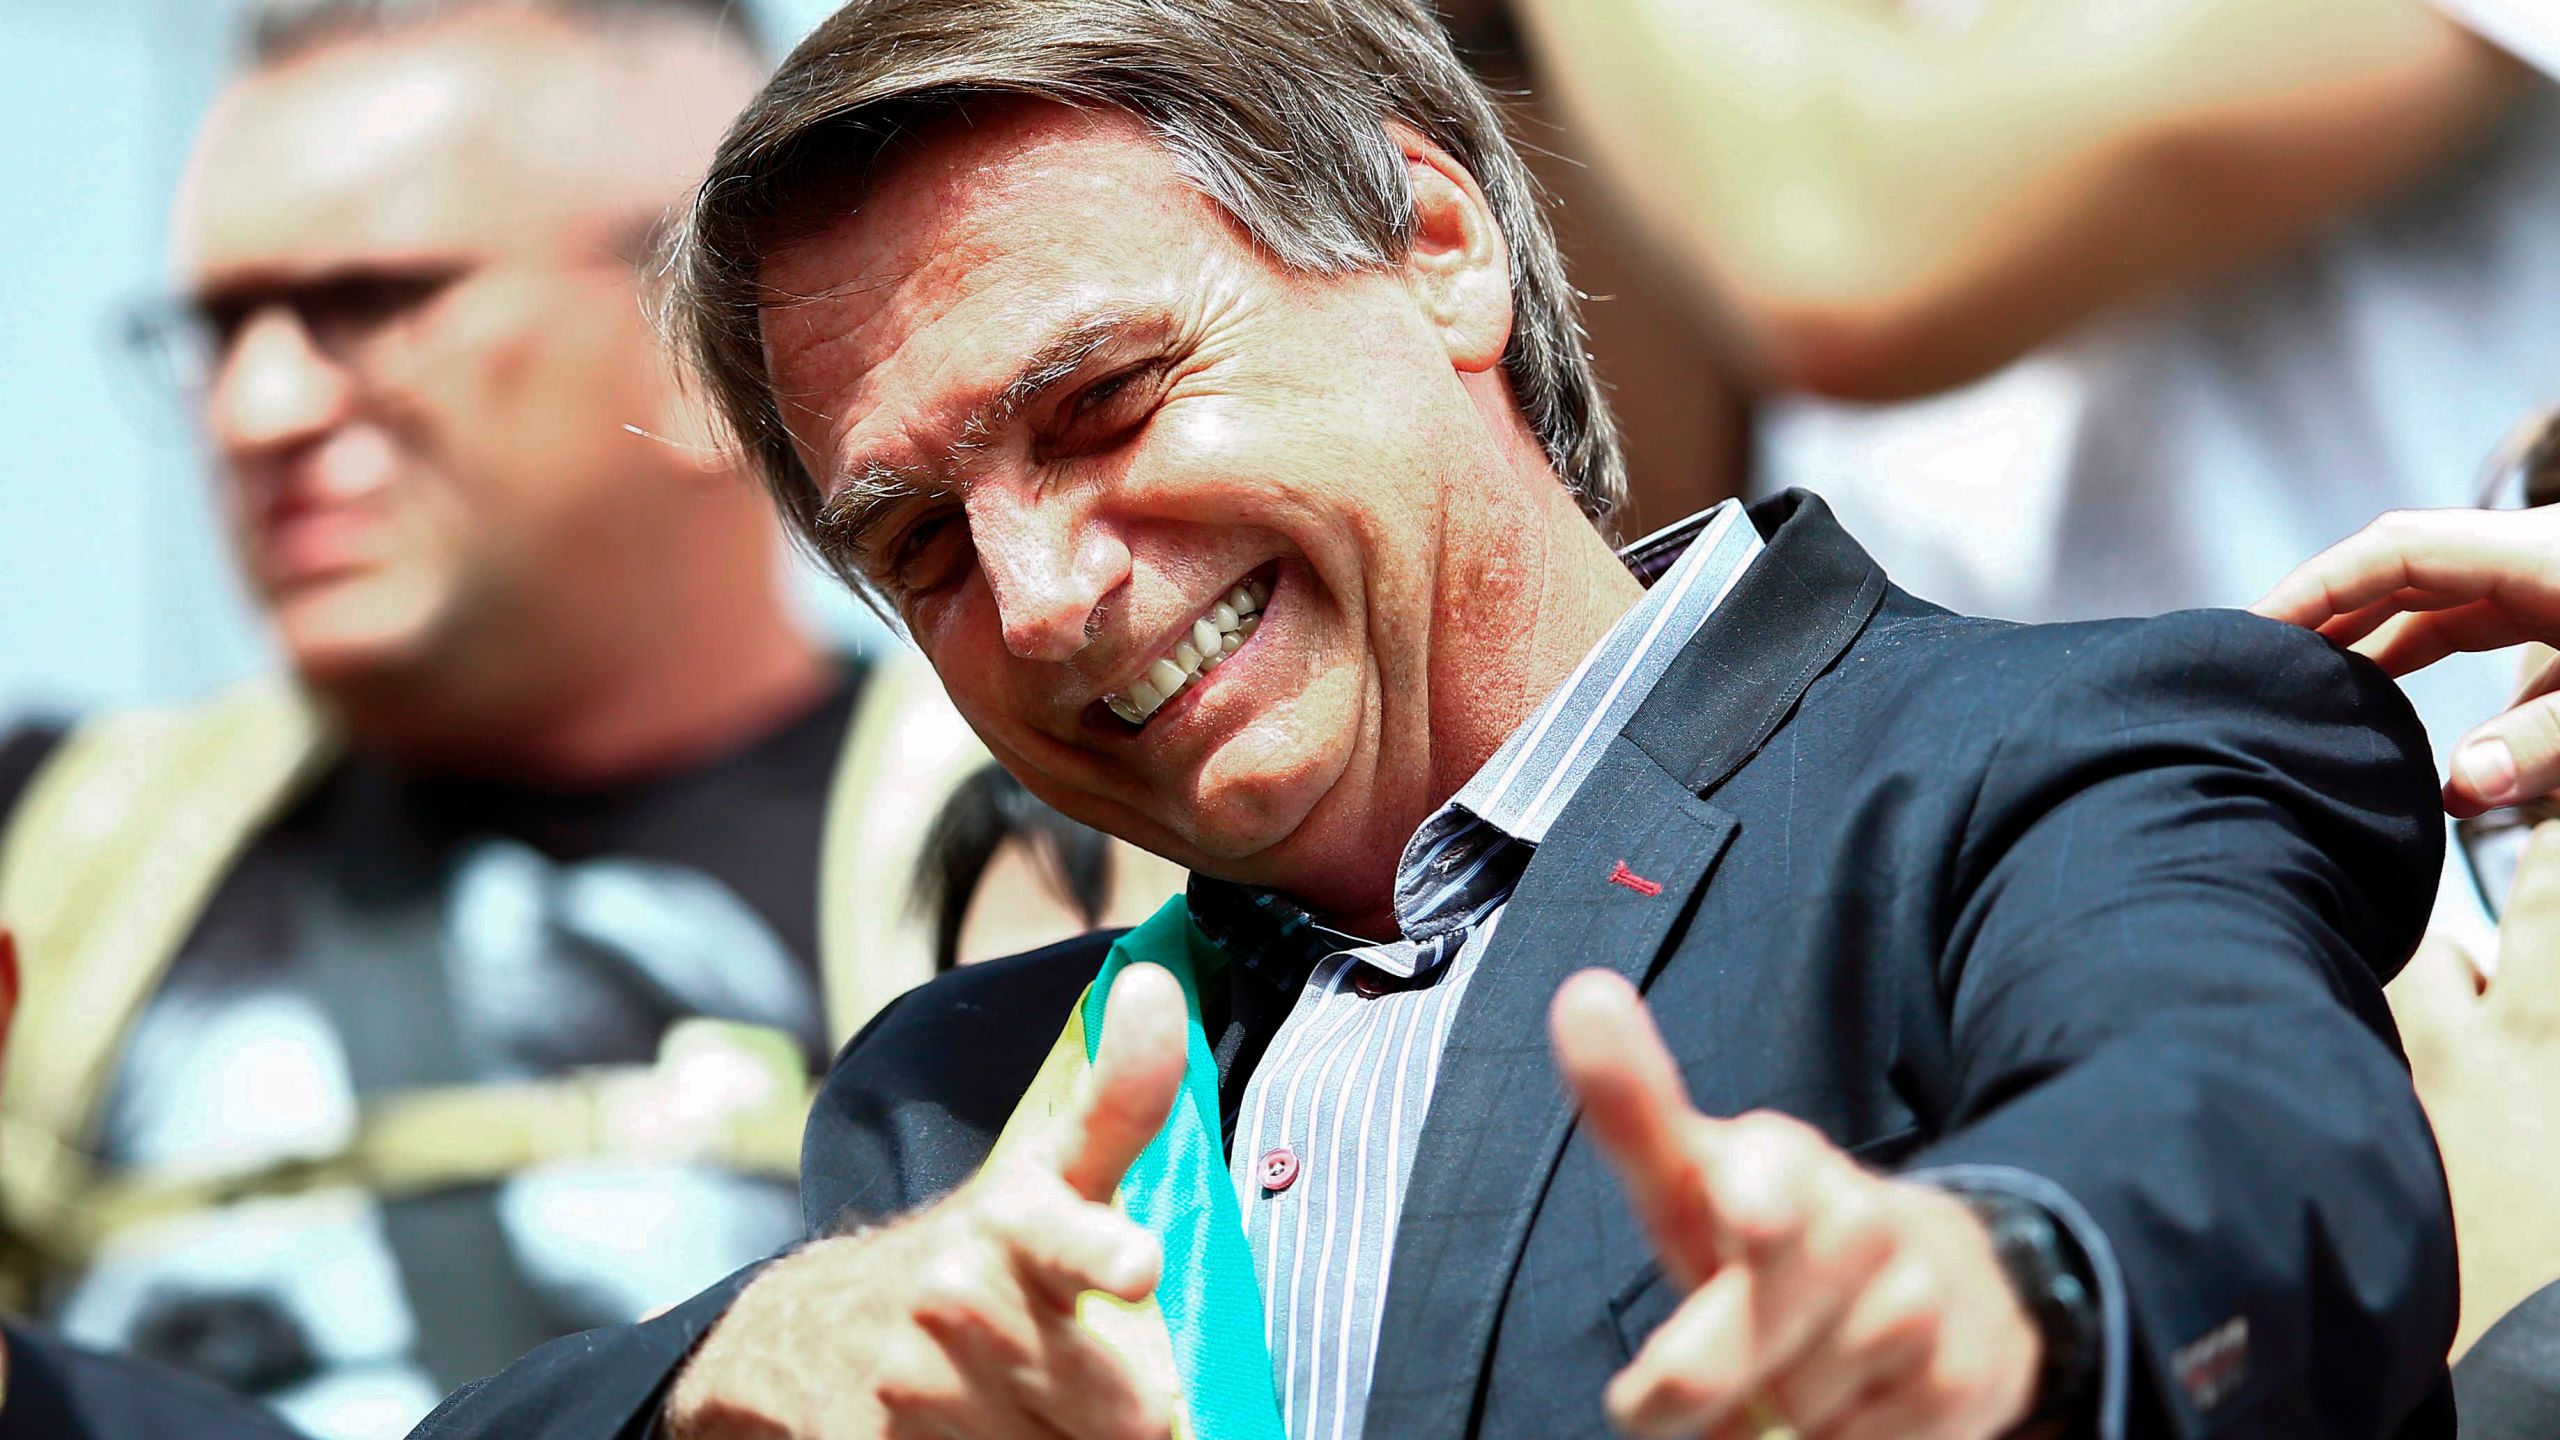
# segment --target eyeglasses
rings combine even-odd
[[[2560,405],[2529,416],[2489,457],[2483,468],[2478,507],[2486,509],[2535,508],[2560,501]]]
[[[2456,823],[2455,828],[2472,882],[2492,920],[2502,916],[2533,829],[2545,820],[2560,819],[2560,802],[2544,799],[2498,809]]]
[[[259,318],[279,309],[292,316],[315,352],[370,384],[397,379],[401,347],[425,340],[438,305],[468,282],[503,271],[517,271],[549,282],[587,271],[634,276],[649,268],[679,210],[636,209],[603,221],[546,255],[349,265],[308,278],[224,287],[204,296],[160,297],[129,305],[117,314],[113,338],[128,363],[118,368],[138,383],[124,388],[147,390],[152,429],[193,435],[212,387],[243,336]]]
[[[2542,821],[2560,818],[2560,800],[2545,799],[2493,810],[2455,823],[2455,835],[2474,886],[2492,920],[2501,917],[2532,829]],[[2484,473],[2481,508],[2534,508],[2560,501],[2560,406],[2529,419],[2492,455]]]
[[[147,367],[159,391],[191,412],[200,405],[244,335],[260,318],[280,310],[293,318],[314,350],[332,363],[365,374],[375,369],[386,345],[410,332],[441,298],[478,267],[468,263],[450,262],[412,267],[379,267],[335,272],[307,281],[275,282],[231,288],[203,298],[150,300],[127,309],[119,329],[124,348]]]

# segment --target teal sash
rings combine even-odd
[[[1188,1054],[1183,1086],[1164,1127],[1126,1173],[1115,1196],[1121,1209],[1162,1241],[1163,1266],[1152,1306],[1126,1307],[1092,1294],[1079,1312],[1086,1325],[1130,1358],[1142,1377],[1161,1370],[1156,1326],[1144,1324],[1143,1311],[1159,1311],[1162,1341],[1169,1341],[1172,1374],[1160,1379],[1176,1387],[1186,1423],[1178,1432],[1192,1440],[1284,1440],[1258,1282],[1222,1143],[1217,1074],[1202,1020],[1199,981],[1228,962],[1191,924],[1186,902],[1179,895],[1115,943],[998,1145],[1059,1109],[1098,1050],[1111,983],[1131,963],[1154,963],[1172,973],[1182,988],[1188,1012]]]

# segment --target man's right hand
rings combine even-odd
[[[1172,1397],[1157,1393],[1076,1320],[1079,1297],[1093,1290],[1136,1303],[1153,1293],[1162,1260],[1158,1240],[1111,1205],[1121,1176],[1162,1127],[1181,1086],[1187,1053],[1187,1013],[1178,983],[1159,966],[1133,965],[1113,985],[1101,1046],[1083,1092],[1065,1114],[947,1198],[878,1230],[819,1241],[773,1265],[741,1294],[678,1378],[668,1407],[666,1431],[674,1440],[867,1440],[877,1437],[1073,1437],[1077,1440],[1159,1440],[1169,1434]]]

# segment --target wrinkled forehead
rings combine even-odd
[[[944,404],[966,404],[1051,337],[1086,319],[1196,307],[1205,277],[1247,253],[1221,211],[1180,175],[1170,155],[1138,121],[1119,112],[1024,104],[935,125],[883,157],[840,217],[772,254],[762,270],[760,326],[782,413],[813,469],[861,423],[900,424]]]
[[[175,258],[182,274],[353,261],[381,256],[498,253],[542,247],[567,232],[677,200],[704,162],[729,108],[751,90],[755,77],[734,55],[665,45],[654,55],[530,13],[485,12],[410,31],[341,41],[244,75],[225,92],[207,119],[176,209]]]

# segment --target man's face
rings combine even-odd
[[[1465,363],[1405,270],[1310,278],[1261,257],[1129,117],[1022,104],[934,130],[877,170],[851,217],[774,257],[762,279],[796,300],[767,307],[763,324],[775,385],[804,461],[831,495],[826,544],[886,590],[965,715],[1002,762],[1055,807],[1194,867],[1352,906],[1364,860],[1393,853],[1447,783],[1431,717],[1516,680],[1509,568],[1532,516],[1563,492],[1507,479],[1487,415],[1502,335]],[[1189,675],[1203,645],[1224,658]],[[1240,587],[1260,613],[1244,631]]]
[[[298,669],[319,684],[415,670],[442,676],[492,666],[518,633],[560,634],[542,618],[567,607],[609,603],[661,501],[633,481],[670,468],[666,447],[623,428],[667,424],[667,376],[640,311],[631,253],[702,149],[626,94],[635,83],[598,58],[596,39],[536,17],[484,13],[397,35],[338,43],[249,75],[227,93],[210,121],[180,206],[178,258],[187,293],[217,339],[202,415],[221,462],[225,516],[244,572]],[[744,82],[731,82],[700,104],[727,104]]]

